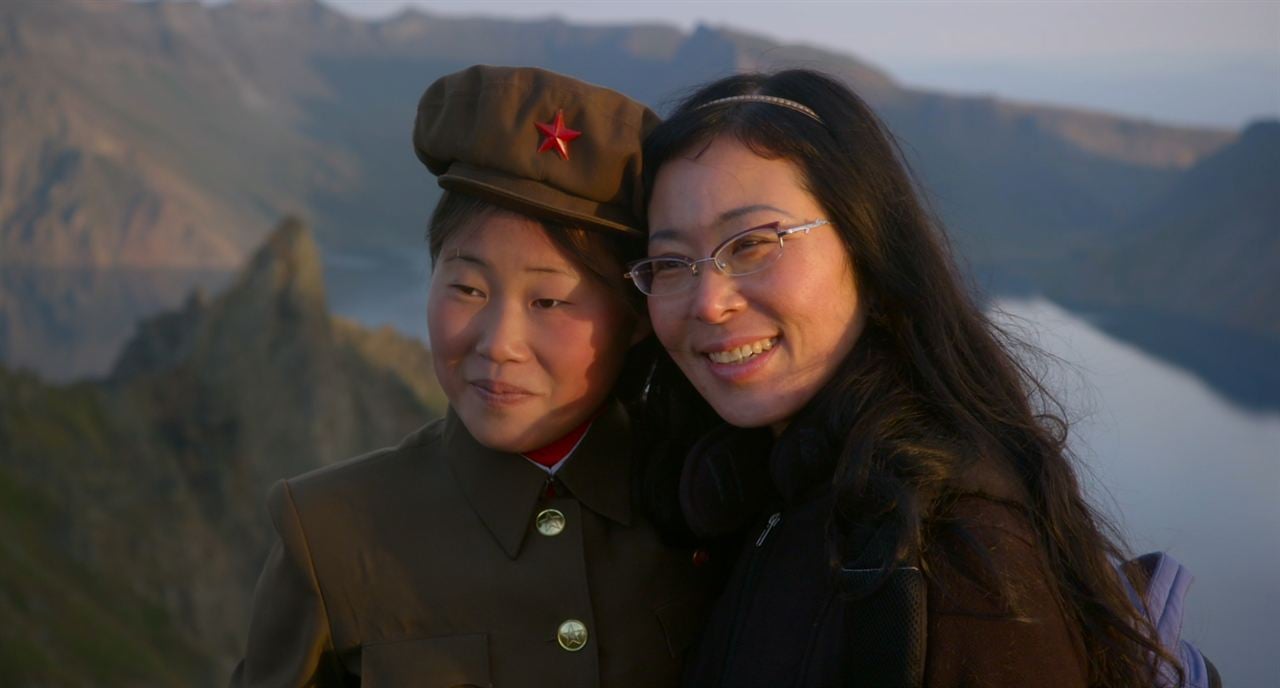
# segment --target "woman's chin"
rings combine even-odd
[[[762,368],[754,362],[748,364],[752,369],[736,374],[725,374],[725,366],[696,361],[699,367],[685,368],[685,374],[690,378],[698,392],[712,407],[722,419],[734,426],[748,428],[783,425],[804,406],[813,394],[804,389],[795,389],[795,379],[789,380],[766,367]]]
[[[536,425],[518,413],[504,413],[479,404],[468,404],[464,402],[455,406],[455,411],[468,431],[477,442],[490,449],[511,453],[517,453],[540,446],[537,442],[541,439]]]
[[[770,427],[786,423],[800,408],[802,404],[789,403],[777,394],[765,389],[748,391],[740,390],[729,392],[723,389],[712,392],[700,390],[720,417],[733,426],[745,428]]]

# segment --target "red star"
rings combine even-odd
[[[535,122],[535,126],[545,137],[538,148],[538,152],[544,152],[555,149],[560,157],[565,160],[569,159],[568,143],[580,137],[582,133],[565,127],[563,109],[557,112],[554,122],[544,124]]]

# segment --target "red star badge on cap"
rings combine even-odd
[[[557,112],[554,122],[544,124],[535,122],[535,126],[545,137],[538,148],[538,152],[544,152],[555,149],[560,157],[565,160],[569,159],[568,143],[581,136],[581,132],[567,128],[564,124],[564,114],[562,109]]]

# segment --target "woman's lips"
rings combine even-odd
[[[716,377],[727,382],[740,383],[745,382],[763,368],[774,355],[781,338],[775,336],[752,339],[739,339],[722,343],[702,352],[701,357],[711,373]]]
[[[745,343],[719,347],[705,354],[712,362],[720,364],[734,364],[744,362],[755,356],[771,350],[778,341],[778,337],[766,337],[749,341]]]
[[[482,401],[491,406],[507,406],[517,404],[531,399],[536,396],[533,392],[519,386],[494,380],[483,379],[469,381],[468,384]]]

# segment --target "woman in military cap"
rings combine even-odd
[[[440,78],[421,97],[413,139],[416,153],[446,191],[431,219],[428,239],[433,268],[427,316],[436,374],[451,403],[447,415],[388,448],[275,484],[267,502],[278,535],[257,587],[246,655],[233,675],[233,686],[351,685],[380,686],[675,686],[683,652],[698,629],[703,571],[688,551],[667,546],[632,502],[632,434],[625,402],[633,395],[628,370],[646,367],[638,345],[650,339],[642,305],[621,278],[626,260],[643,251],[639,177],[641,141],[658,120],[650,110],[618,93],[542,70],[477,66]]]

